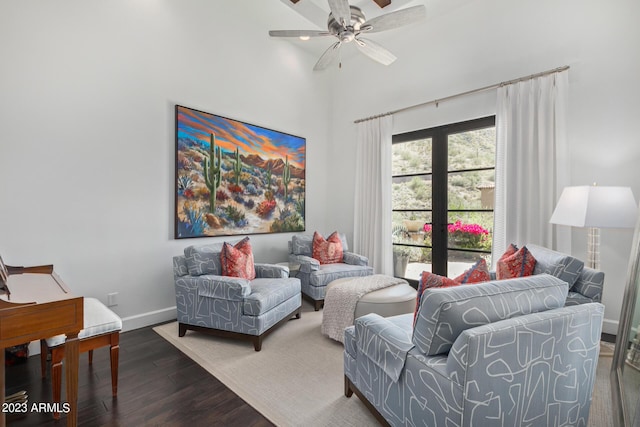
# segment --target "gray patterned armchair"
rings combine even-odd
[[[222,249],[222,243],[208,245],[186,247],[184,255],[173,257],[173,264],[179,336],[184,336],[187,330],[192,330],[225,337],[248,340],[253,342],[255,351],[261,351],[262,339],[277,326],[287,321],[293,316],[300,319],[301,307],[300,279],[289,277],[289,270],[285,266],[255,263],[256,278],[252,280],[232,277],[221,276],[220,253]]]
[[[367,257],[349,251],[345,234],[339,233],[344,254],[342,263],[332,264],[322,264],[312,257],[313,241],[313,235],[302,234],[293,236],[292,240],[288,242],[289,254],[289,263],[300,265],[297,276],[301,282],[302,294],[313,302],[315,310],[318,311],[323,305],[327,285],[334,280],[349,277],[369,276],[373,274],[373,268],[369,266]]]
[[[428,290],[423,296],[414,325],[412,314],[385,318],[371,314],[358,318],[353,326],[345,330],[344,368],[345,372],[345,396],[350,397],[354,391],[384,425],[400,426],[415,425],[440,426],[544,426],[587,425],[598,357],[604,307],[599,302],[565,306],[568,284],[546,273],[522,278]]]

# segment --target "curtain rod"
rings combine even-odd
[[[435,99],[430,101],[409,106],[392,111],[363,118],[354,121],[355,124],[366,121],[403,112],[407,110],[432,104],[438,105],[441,102],[450,100],[459,97],[481,92],[516,83],[529,80],[547,75],[564,71],[571,68],[567,65],[553,69],[545,71],[519,78],[471,90],[452,95],[442,98]]]

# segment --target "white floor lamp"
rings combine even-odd
[[[566,225],[575,227],[588,228],[588,247],[587,266],[596,269],[600,269],[599,250],[599,228],[634,228],[638,213],[638,209],[632,192],[629,187],[594,186],[585,186],[565,187],[550,220],[552,224]]]

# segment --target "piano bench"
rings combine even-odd
[[[112,385],[112,396],[117,397],[119,345],[119,334],[122,328],[122,321],[116,314],[95,298],[84,298],[84,328],[78,333],[78,345],[80,354],[89,351],[89,364],[92,365],[93,350],[105,346],[110,346],[111,377]],[[42,378],[46,378],[46,368],[47,354],[51,353],[52,398],[53,403],[61,403],[62,364],[65,348],[65,335],[57,335],[57,336],[41,340],[41,372]],[[59,413],[54,413],[54,418],[59,419]]]

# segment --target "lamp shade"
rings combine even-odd
[[[595,186],[585,186],[565,187],[550,220],[550,223],[578,227],[611,228],[634,228],[638,213],[638,209],[631,189],[627,187]]]

